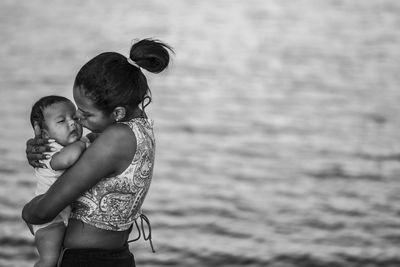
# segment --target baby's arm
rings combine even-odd
[[[74,164],[79,158],[82,153],[86,148],[86,144],[82,141],[77,141],[61,149],[58,153],[54,154],[50,162],[50,166],[55,170],[63,170],[68,168]]]

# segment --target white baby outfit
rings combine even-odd
[[[37,179],[37,185],[35,193],[36,196],[42,194],[46,193],[52,184],[56,181],[58,177],[62,175],[65,170],[53,170],[50,164],[51,159],[54,154],[59,152],[63,147],[63,146],[55,142],[51,143],[49,145],[57,150],[55,151],[45,153],[51,156],[49,157],[51,158],[42,160],[40,162],[46,165],[47,168],[35,168],[35,175]],[[37,229],[38,230],[52,224],[63,222],[66,226],[68,223],[68,219],[70,215],[71,209],[69,206],[63,210],[50,222],[44,224],[38,225],[33,225],[33,229],[36,234]]]

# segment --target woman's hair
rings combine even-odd
[[[34,122],[37,121],[41,129],[45,128],[45,123],[43,113],[44,109],[52,105],[53,104],[61,102],[70,102],[72,103],[69,99],[61,96],[53,95],[49,95],[51,96],[45,96],[40,99],[33,105],[30,116],[30,121],[33,128],[34,126]]]
[[[130,50],[129,58],[131,62],[124,56],[115,52],[108,52],[102,53],[87,62],[79,71],[75,80],[74,87],[78,87],[87,96],[91,99],[96,107],[107,114],[111,113],[115,107],[121,106],[126,108],[128,113],[135,107],[142,103],[142,109],[151,102],[151,93],[145,76],[141,70],[141,68],[153,73],[159,73],[167,67],[170,61],[170,57],[169,52],[173,52],[172,48],[166,44],[160,41],[151,39],[143,39],[133,44]],[[145,99],[148,99],[148,103],[144,105]]]

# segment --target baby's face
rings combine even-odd
[[[45,108],[43,112],[44,119],[46,126],[43,130],[45,137],[54,139],[60,144],[64,146],[72,143],[80,139],[82,135],[82,126],[78,123],[75,115],[76,109],[72,102],[59,102],[51,105]]]

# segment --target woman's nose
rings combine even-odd
[[[80,112],[82,111],[77,110],[75,114],[75,116],[79,119],[77,120],[81,120],[83,117],[82,113]]]
[[[84,118],[83,114],[79,111],[78,110],[75,114],[76,120],[77,123],[81,124],[81,122]]]

